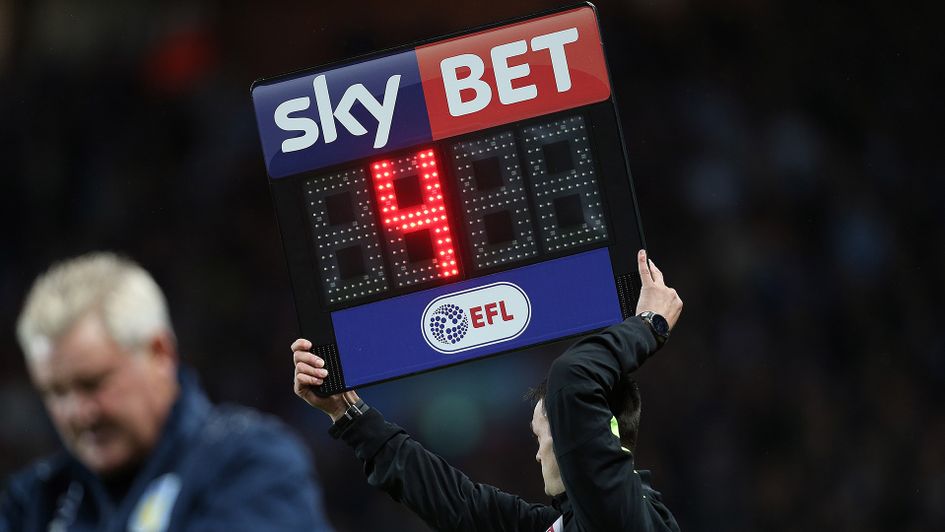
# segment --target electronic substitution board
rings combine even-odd
[[[318,392],[327,394],[596,330],[618,322],[633,313],[639,287],[634,254],[644,243],[594,7],[584,4],[317,68],[255,82],[252,97],[303,336],[313,341],[315,353],[325,359],[330,376]]]

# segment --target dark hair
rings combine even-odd
[[[616,413],[621,445],[633,452],[637,441],[641,415],[641,399],[639,387],[635,380],[621,380],[617,387],[613,396],[615,403],[610,405],[611,411]],[[547,379],[525,392],[525,399],[535,404],[544,399],[547,393]]]

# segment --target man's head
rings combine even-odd
[[[34,384],[41,395],[57,431],[70,452],[94,472],[104,476],[119,474],[137,466],[155,446],[178,390],[176,378],[177,358],[174,338],[163,294],[151,276],[137,264],[109,253],[93,253],[57,264],[36,280],[27,298],[17,324],[17,333]]]
[[[535,388],[530,390],[527,397],[535,403],[531,427],[538,441],[538,449],[535,460],[540,463],[543,477],[545,493],[551,497],[564,492],[565,490],[556,458],[544,401],[547,391],[547,383],[544,381]],[[621,381],[615,393],[617,404],[611,405],[611,411],[618,412],[616,416],[621,446],[633,452],[636,444],[640,421],[641,407],[639,387],[635,381]]]

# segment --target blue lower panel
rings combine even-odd
[[[528,346],[608,326],[622,321],[607,247],[595,250],[331,313],[347,387],[354,387]]]

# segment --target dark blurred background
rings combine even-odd
[[[638,374],[645,402],[637,466],[654,470],[654,482],[685,530],[945,530],[945,323],[941,303],[945,286],[945,232],[942,93],[933,80],[945,79],[939,3],[859,2],[629,0],[597,4],[651,254],[686,301],[686,312],[670,344]],[[199,373],[214,400],[246,403],[278,415],[302,432],[314,450],[333,523],[342,531],[425,530],[423,524],[384,495],[369,489],[350,450],[326,436],[328,419],[294,398],[289,344],[299,333],[248,91],[252,80],[562,5],[551,1],[272,2],[0,0],[0,420],[0,479],[56,447],[56,439],[29,382],[12,327],[32,278],[54,261],[96,248],[127,253],[152,271],[167,293],[184,357]],[[492,359],[362,390],[366,399],[472,476],[537,501],[545,500],[522,392],[538,380],[562,345]]]

